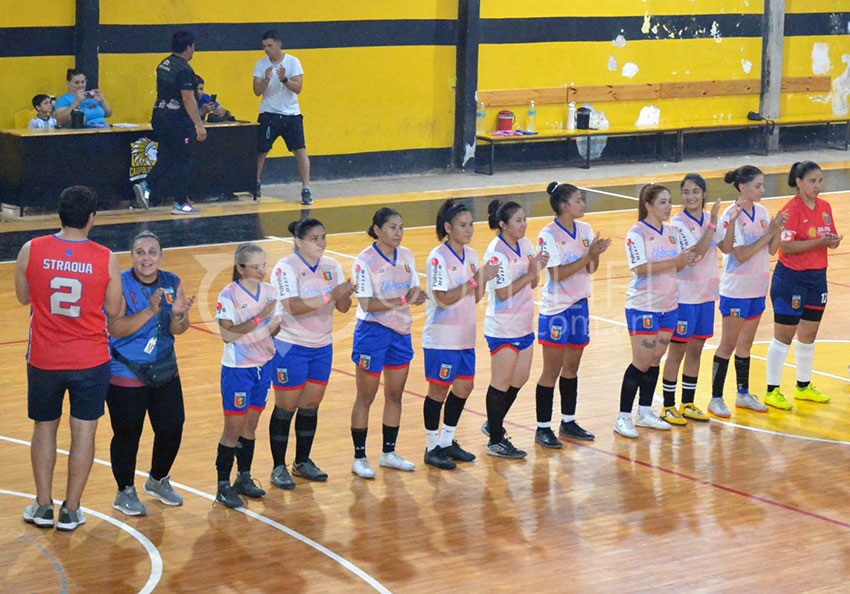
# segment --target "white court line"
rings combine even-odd
[[[710,422],[719,424],[774,436],[791,438],[793,439],[823,443],[833,444],[850,445],[850,442],[843,440],[833,440],[829,439],[798,435],[791,433],[786,433],[760,428],[740,424],[728,421],[720,420],[716,418],[711,418]]]
[[[86,507],[81,507],[86,514],[96,517],[109,523],[126,532],[135,539],[144,547],[150,558],[151,564],[151,572],[149,578],[139,593],[146,594],[152,593],[160,581],[163,573],[163,563],[162,558],[156,546],[145,536],[135,529],[125,523]],[[0,494],[20,497],[34,500],[36,496],[32,494],[0,489]],[[16,443],[28,443],[17,440],[0,436],[0,439],[7,439]],[[60,501],[54,499],[54,504],[61,505]]]
[[[232,510],[244,514],[286,534],[328,557],[370,585],[373,589],[382,594],[391,594],[391,591],[370,575],[351,562],[319,543],[282,524],[256,512],[251,511],[245,508],[239,508]],[[216,496],[171,480],[171,484],[200,497],[214,502]],[[86,512],[121,527],[123,524],[112,518],[84,507]],[[31,447],[31,443],[27,441],[0,435],[0,440]],[[122,528],[138,539],[143,537],[148,542],[144,536],[127,526],[126,528]],[[104,466],[111,467],[111,463],[102,459],[94,458],[94,462]],[[162,575],[162,563],[160,557],[158,569],[157,583]],[[147,478],[147,474],[137,470],[136,475]],[[57,449],[58,452],[68,456],[69,451]],[[139,594],[151,592],[153,588],[141,590]],[[32,498],[36,497],[33,495],[25,495]],[[152,557],[152,566],[155,568]]]
[[[639,201],[639,198],[622,194],[615,193],[602,190],[588,188],[577,186],[579,190],[586,192],[591,192],[604,195],[626,199],[635,201]]]

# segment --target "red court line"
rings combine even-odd
[[[598,453],[653,470],[659,471],[694,483],[723,491],[788,511],[845,528],[850,528],[850,524],[815,513],[811,512],[761,496],[743,491],[678,471],[632,458],[578,441],[564,440],[571,444],[587,448]],[[504,424],[530,432],[536,429],[517,423],[508,421]],[[355,374],[334,367],[332,371],[351,377],[356,377]],[[405,388],[404,393],[424,399],[426,396]],[[480,417],[486,417],[486,414],[468,408],[464,410]]]
[[[22,339],[20,340],[10,341],[0,342],[0,346],[12,345],[21,344],[25,344],[29,342],[27,339]]]

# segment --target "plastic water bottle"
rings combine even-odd
[[[571,102],[568,107],[567,122],[566,130],[575,130],[576,126],[576,102]]]
[[[528,112],[526,127],[526,132],[537,132],[536,121],[536,114],[537,112],[535,104],[533,100],[531,100]]]
[[[476,114],[476,134],[482,135],[487,133],[486,128],[486,110],[485,106],[482,101],[478,106]]]

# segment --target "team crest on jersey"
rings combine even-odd
[[[439,264],[439,259],[435,257],[435,258],[432,259],[431,264],[432,266],[437,267]]]
[[[287,368],[276,368],[278,383],[281,384],[286,384],[288,380],[288,372]]]
[[[791,307],[796,310],[800,308],[801,304],[801,295],[793,295],[791,301]]]
[[[558,325],[552,325],[550,332],[551,338],[554,340],[560,340],[562,336],[563,332],[563,327]]]
[[[541,247],[545,244],[545,240],[541,237],[539,238],[538,239],[538,243]]]
[[[475,265],[471,263],[470,266],[470,270],[474,273],[476,272]]]
[[[166,301],[168,305],[173,305],[175,298],[174,293],[174,289],[170,288],[164,290],[164,296]]]
[[[653,316],[649,315],[645,315],[644,317],[643,315],[643,324],[644,328],[649,329],[653,328]]]
[[[586,239],[582,239],[582,243],[583,247],[588,248],[589,248],[590,242],[590,240]]]
[[[823,220],[826,225],[829,226],[831,225],[831,218],[828,213],[824,212],[825,213],[822,213]]]
[[[669,237],[668,238],[670,243],[674,245],[676,244],[676,240],[675,237],[671,236]]]
[[[740,308],[732,308],[730,311],[730,317],[735,318],[740,318]]]
[[[234,392],[234,408],[244,408],[246,405],[246,392]]]
[[[681,335],[685,335],[687,333],[688,327],[688,321],[678,321],[677,324],[677,328],[676,332]]]
[[[73,250],[71,249],[67,249],[66,252],[66,257],[71,258],[69,257],[73,257]]]
[[[331,281],[333,280],[333,276],[331,271],[323,271],[323,277],[325,281]]]
[[[361,369],[368,370],[370,369],[371,360],[371,356],[367,355],[361,354],[360,359],[359,366]]]
[[[409,265],[405,264],[404,267],[405,272],[410,273],[411,271]]]
[[[452,366],[451,364],[442,364],[439,374],[439,377],[444,380],[449,378],[451,374]]]
[[[760,220],[759,222],[762,229],[766,228],[767,224],[768,223],[764,220]]]

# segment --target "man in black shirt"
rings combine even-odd
[[[154,105],[151,123],[158,146],[156,163],[148,175],[146,181],[133,185],[138,205],[145,208],[165,202],[170,199],[175,203],[171,214],[194,214],[198,212],[188,201],[188,188],[195,143],[205,141],[207,133],[199,114],[195,92],[195,74],[189,63],[195,52],[194,34],[184,31],[177,31],[172,38],[172,54],[164,59],[157,67],[157,97]]]

